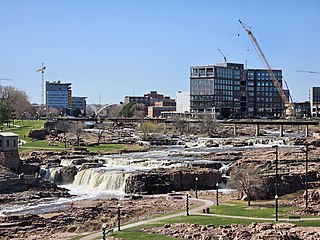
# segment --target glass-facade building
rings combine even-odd
[[[202,66],[194,66],[190,67],[190,109],[191,113],[204,113],[213,112],[220,113],[221,117],[226,118],[244,118],[258,116],[281,116],[284,112],[284,105],[278,92],[274,85],[272,80],[266,69],[244,69],[244,64],[232,63],[222,63],[222,64]],[[282,70],[272,70],[279,83],[282,87]]]
[[[61,83],[60,81],[56,81],[50,82],[46,81],[46,105],[47,109],[51,108],[55,108],[68,114],[71,106],[71,83]]]

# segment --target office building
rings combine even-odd
[[[62,83],[59,81],[55,81],[51,82],[47,81],[46,84],[46,105],[47,113],[49,114],[51,108],[57,109],[60,113],[69,115],[73,115],[78,110],[78,114],[85,115],[86,113],[86,97],[80,97],[72,96],[71,83]]]
[[[311,105],[309,101],[305,101],[301,102],[296,102],[294,103],[294,107],[297,119],[298,118],[307,118],[311,116],[311,107],[310,107]]]
[[[76,115],[81,114],[83,116],[87,115],[86,114],[86,98],[88,97],[73,97],[72,95],[71,100],[71,115],[74,115],[75,112],[78,111],[78,114]]]
[[[311,115],[312,117],[316,117],[320,116],[320,87],[312,87],[309,91],[309,98],[311,111]]]
[[[71,83],[62,83],[59,81],[55,81],[51,82],[47,81],[46,84],[46,106],[47,110],[51,108],[55,108],[64,113],[64,114],[68,114],[70,110],[71,104]]]
[[[259,116],[280,116],[284,114],[284,105],[278,91],[275,87],[271,78],[266,69],[244,69],[244,64],[232,63],[222,63],[217,65],[197,66],[190,67],[190,110],[192,114],[213,113],[218,113],[221,118],[243,118]],[[273,70],[275,76],[279,82],[282,87],[282,70]]]

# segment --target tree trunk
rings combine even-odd
[[[65,135],[64,137],[65,148],[66,150],[67,144],[67,139]]]

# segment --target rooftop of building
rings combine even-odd
[[[16,134],[12,132],[2,132],[1,131],[0,136],[7,137],[18,137],[18,134]]]
[[[240,63],[222,62],[224,63],[220,63],[205,65],[196,65],[189,67],[192,68],[205,68],[222,67],[226,67],[237,69],[253,70],[262,71],[267,71],[267,69],[253,68],[245,68],[244,64]],[[275,71],[280,71],[280,69],[271,69]]]

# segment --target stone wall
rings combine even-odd
[[[27,176],[21,175],[18,177],[14,178],[2,179],[2,181],[0,181],[0,194],[17,192],[24,191],[32,187],[35,187],[39,185],[41,180],[38,178],[33,177],[35,176]]]

